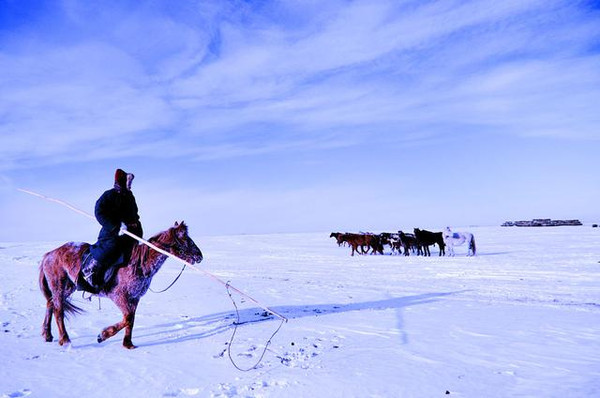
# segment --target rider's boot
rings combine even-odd
[[[83,269],[82,272],[83,277],[90,286],[96,289],[99,289],[102,279],[100,273],[101,266],[96,259],[92,258],[86,268]]]

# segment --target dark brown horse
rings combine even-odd
[[[330,234],[330,238],[335,236],[338,246],[342,246],[341,245],[343,242],[342,238],[343,234],[339,232],[333,232]]]
[[[417,255],[421,255],[423,253],[422,248],[414,235],[409,233],[406,234],[402,231],[398,231],[399,235],[399,239],[402,246],[404,250],[404,255],[409,256],[411,251],[415,250],[417,253]]]
[[[90,245],[86,243],[69,242],[45,254],[41,262],[39,280],[40,287],[47,301],[46,315],[43,324],[42,335],[46,341],[51,342],[53,338],[51,331],[51,321],[54,314],[58,328],[60,345],[69,344],[70,340],[65,328],[64,319],[65,314],[82,312],[82,310],[71,303],[69,297],[76,289],[75,282],[80,271],[82,255]],[[166,255],[160,253],[143,244],[135,246],[127,265],[119,269],[116,275],[98,295],[109,297],[123,313],[123,320],[104,329],[98,336],[99,343],[113,336],[125,327],[123,346],[129,349],[135,348],[132,342],[132,331],[136,311],[140,298],[147,292],[152,279],[167,259]],[[174,226],[152,237],[148,241],[158,247],[190,263],[199,263],[203,258],[201,251],[189,236],[187,226],[176,222]]]
[[[422,247],[424,252],[424,256],[431,256],[429,246],[437,244],[439,248],[439,256],[445,255],[445,244],[442,232],[433,232],[426,230],[422,230],[418,228],[414,228],[414,234],[417,240],[418,244]]]

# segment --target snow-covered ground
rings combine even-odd
[[[257,369],[242,373],[233,366],[226,350],[234,328],[235,310],[225,288],[203,274],[188,269],[174,287],[161,295],[150,292],[141,300],[133,335],[137,350],[127,350],[121,347],[123,332],[99,345],[95,339],[101,329],[119,320],[121,315],[109,299],[87,301],[77,292],[73,301],[87,312],[67,320],[72,345],[68,347],[42,341],[41,332],[45,303],[37,285],[38,263],[43,253],[64,242],[0,243],[0,396],[5,397],[37,396],[146,397],[591,397],[600,395],[600,229],[589,226],[545,228],[478,227],[469,229],[477,238],[478,256],[466,257],[466,246],[457,247],[457,257],[437,257],[437,247],[430,258],[386,255],[350,257],[350,248],[338,247],[328,233],[206,237],[194,236],[193,223],[189,231],[206,256],[200,266],[289,318],[272,341]],[[279,324],[277,318],[264,318],[261,308],[235,295],[243,323],[237,330],[230,354],[240,367],[251,367],[260,357],[263,347]],[[178,274],[179,264],[169,259],[153,282],[153,290],[164,288]]]

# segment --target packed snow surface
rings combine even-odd
[[[236,310],[224,286],[199,271],[187,270],[173,288],[161,294],[149,292],[141,300],[133,333],[134,351],[122,348],[123,332],[100,344],[95,339],[103,328],[120,320],[121,314],[109,299],[84,299],[79,291],[73,295],[73,302],[87,312],[67,319],[67,327],[73,344],[64,348],[57,344],[58,330],[53,322],[54,343],[43,342],[40,331],[46,305],[38,286],[38,264],[43,254],[65,242],[0,242],[0,396],[5,397],[191,397],[600,397],[600,229],[589,226],[542,228],[473,227],[461,229],[475,234],[478,252],[476,257],[466,257],[467,246],[456,247],[456,257],[438,257],[434,247],[431,257],[387,255],[350,256],[349,247],[338,247],[330,233],[255,235],[210,237],[194,236],[192,224],[189,232],[206,257],[198,266],[288,318],[260,358],[269,339],[281,322],[250,300],[231,293],[239,309],[240,322],[231,346],[231,358],[240,368],[258,367],[245,373],[234,366],[227,350],[237,322]],[[177,276],[181,265],[169,259],[152,282],[153,290],[163,289]]]

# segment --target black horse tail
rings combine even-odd
[[[471,240],[470,244],[473,255],[476,255],[476,249],[475,238],[473,234]]]
[[[85,310],[71,303],[70,299],[68,298],[63,301],[63,307],[65,315],[67,318],[71,315],[75,315],[80,314],[85,312]]]

